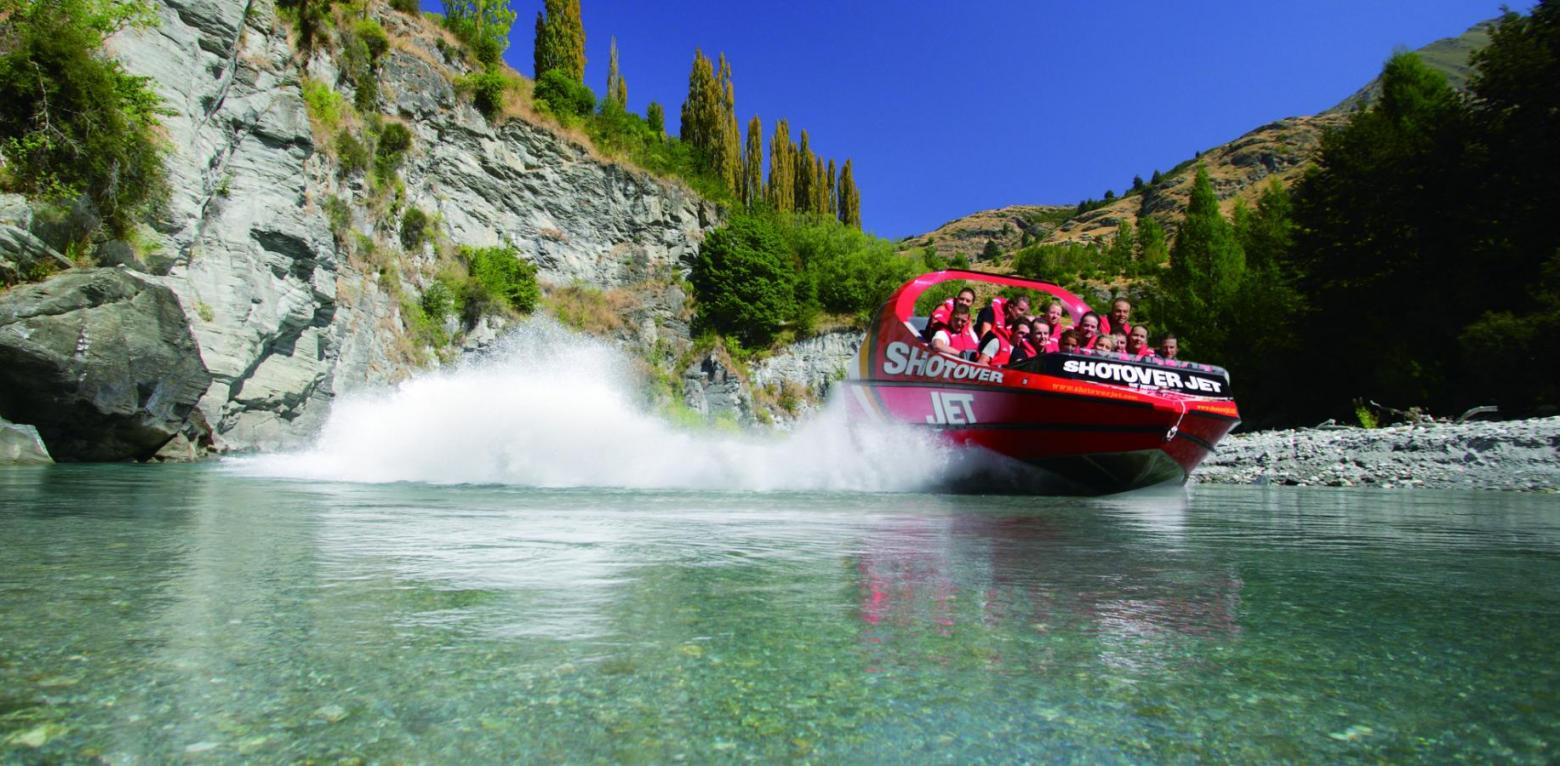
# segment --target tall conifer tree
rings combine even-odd
[[[579,0],[544,0],[544,11],[539,11],[536,20],[536,38],[533,58],[536,78],[553,69],[560,69],[572,79],[583,82],[586,61],[584,32],[580,10]]]
[[[792,156],[794,149],[790,141],[789,126],[785,119],[777,120],[770,144],[769,201],[774,210],[782,213],[794,210],[795,192],[795,163]]]
[[[838,200],[837,171],[834,159],[829,159],[827,167],[827,197],[824,208],[821,212],[832,215],[837,215],[838,207]]]
[[[611,39],[609,58],[609,67],[607,83],[606,100],[608,104],[615,104],[620,108],[626,108],[627,96],[627,87],[620,70],[619,55],[614,35]]]
[[[794,156],[795,171],[794,202],[794,209],[799,212],[811,211],[813,190],[816,182],[813,173],[814,169],[813,154],[810,148],[809,132],[805,129],[800,132],[800,144]]]
[[[852,160],[847,159],[840,171],[839,188],[839,196],[840,200],[839,217],[842,222],[857,229],[861,229],[860,197],[853,176]]]
[[[744,160],[744,180],[742,194],[742,199],[747,206],[752,207],[762,201],[764,192],[763,185],[763,160],[762,127],[760,118],[756,115],[751,118],[747,130]]]
[[[719,109],[715,117],[718,140],[716,148],[719,159],[717,169],[728,189],[734,196],[741,197],[743,180],[741,135],[734,111],[734,89],[730,64],[723,52],[720,56],[719,78],[720,94]]]

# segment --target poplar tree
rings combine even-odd
[[[815,156],[814,161],[815,166],[813,171],[814,185],[814,193],[810,208],[811,212],[821,215],[827,215],[830,211],[829,205],[830,187],[823,158]]]
[[[777,121],[770,145],[770,165],[768,185],[769,202],[776,212],[784,213],[794,210],[795,190],[795,166],[793,156],[794,148],[790,141],[789,126],[786,120],[781,119]]]
[[[711,130],[709,116],[715,107],[714,72],[712,62],[697,49],[690,74],[688,95],[682,106],[679,135],[682,140],[700,151],[708,151]]]
[[[847,159],[840,172],[839,185],[839,219],[844,223],[857,229],[861,229],[860,198],[853,176],[852,160]]]
[[[719,110],[715,116],[717,134],[716,155],[718,159],[717,172],[733,195],[741,198],[743,182],[742,153],[742,140],[734,109],[734,89],[729,62],[722,52],[720,57],[719,78],[720,93]]]
[[[606,95],[606,103],[615,104],[620,108],[626,108],[627,96],[627,86],[621,74],[618,51],[614,35],[611,39],[609,58],[609,66]]]
[[[750,208],[761,202],[764,194],[763,183],[763,164],[762,127],[760,118],[755,115],[750,121],[747,129],[744,162],[744,178],[742,192],[743,202]]]
[[[814,169],[813,154],[810,148],[810,142],[808,130],[801,130],[799,147],[795,155],[795,183],[794,190],[795,196],[794,209],[799,212],[809,212],[812,207],[812,195],[817,180],[814,176]]]
[[[829,159],[827,167],[827,198],[822,212],[826,214],[835,214],[838,209],[838,198],[837,171],[834,159]]]
[[[583,82],[586,61],[585,52],[585,38],[580,9],[579,0],[544,0],[544,10],[538,12],[535,25],[536,35],[534,54],[535,77],[539,78],[548,71],[558,68],[575,81]],[[507,7],[508,0],[479,0],[477,2],[502,3]]]

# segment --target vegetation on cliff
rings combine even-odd
[[[105,52],[104,39],[126,25],[153,23],[150,7],[139,0],[0,0],[0,184],[0,188],[66,206],[82,199],[113,236],[126,236],[140,215],[159,204],[167,193],[162,147],[156,132],[159,101],[144,79],[129,74]],[[96,233],[90,222],[73,236],[81,241]]]

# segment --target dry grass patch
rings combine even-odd
[[[548,289],[543,301],[548,310],[561,322],[570,327],[592,335],[604,336],[613,334],[625,328],[628,314],[639,307],[640,303],[633,293],[625,289],[601,290],[580,284]]]

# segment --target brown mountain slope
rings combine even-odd
[[[1343,124],[1349,112],[1370,102],[1380,89],[1375,80],[1336,106],[1318,115],[1286,118],[1265,125],[1181,163],[1141,193],[1131,193],[1098,208],[1074,215],[1075,206],[1017,205],[976,213],[947,223],[930,232],[901,241],[902,252],[933,246],[940,255],[966,254],[973,262],[990,239],[1009,255],[1028,241],[1051,243],[1110,241],[1123,220],[1139,227],[1141,216],[1151,215],[1171,233],[1177,228],[1190,195],[1196,163],[1205,165],[1226,215],[1242,200],[1252,205],[1269,179],[1276,178],[1286,186],[1294,184],[1314,157],[1324,130]],[[1488,42],[1491,22],[1481,22],[1459,36],[1439,40],[1416,51],[1429,65],[1445,73],[1455,88],[1465,88],[1470,74],[1469,56]]]

